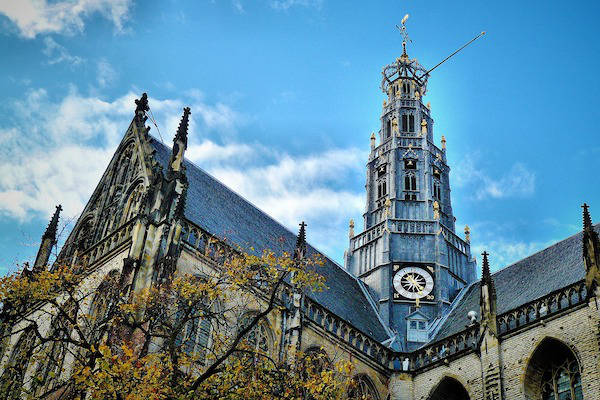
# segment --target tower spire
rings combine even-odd
[[[299,233],[298,234],[294,254],[294,259],[300,260],[304,258],[306,254],[306,225],[303,220],[300,225]]]
[[[59,219],[60,211],[62,211],[62,206],[59,204],[56,208],[54,213],[42,237],[42,239],[33,268],[33,272],[36,273],[44,270],[50,257],[52,248],[56,243],[56,237]]]

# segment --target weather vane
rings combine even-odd
[[[401,27],[397,25],[396,24],[396,28],[400,31],[400,33],[403,39],[403,48],[405,54],[406,52],[406,43],[409,42],[413,43],[412,42],[408,35],[405,23],[409,17],[409,14],[406,14],[401,21]]]

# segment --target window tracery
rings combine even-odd
[[[352,384],[348,393],[348,398],[352,400],[379,400],[379,396],[375,387],[371,380],[368,376],[362,374],[353,378]]]

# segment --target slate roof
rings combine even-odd
[[[572,236],[496,272],[492,276],[497,296],[497,313],[502,314],[559,289],[585,279],[585,268],[582,255],[582,231]],[[479,282],[475,282],[469,286],[458,303],[453,308],[445,321],[436,334],[433,340],[439,340],[459,332],[469,324],[467,314],[471,309],[479,313],[480,289]],[[600,233],[600,224],[596,224],[594,229]],[[493,258],[489,258],[491,262],[493,266]]]
[[[185,160],[186,173],[189,183],[185,213],[186,218],[216,236],[244,248],[253,247],[259,251],[263,249],[279,250],[283,244],[285,250],[291,250],[295,244],[296,234],[291,232],[265,213],[188,160]],[[387,340],[388,336],[376,313],[361,289],[357,280],[333,261],[325,257],[325,264],[318,272],[325,277],[327,289],[321,292],[310,293],[308,296],[327,309],[379,342]],[[151,136],[150,143],[155,150],[154,158],[167,170],[171,149]],[[318,252],[313,247],[308,246],[308,253]]]

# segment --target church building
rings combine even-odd
[[[341,266],[325,256],[322,271],[328,289],[303,295],[299,347],[305,351],[316,348],[343,354],[354,362],[358,394],[374,400],[599,400],[600,396],[600,254],[599,226],[592,224],[589,207],[584,203],[582,231],[509,266],[494,265],[494,255],[483,252],[480,266],[471,252],[469,227],[457,233],[451,199],[450,167],[446,158],[446,139],[435,135],[435,124],[429,105],[422,102],[427,92],[428,70],[408,55],[404,44],[401,56],[383,68],[381,88],[387,97],[382,106],[380,130],[371,135],[366,177],[366,199],[362,232],[350,220],[348,246]],[[185,108],[171,148],[152,136],[145,120],[149,107],[146,93],[137,102],[131,123],[57,259],[83,265],[90,271],[90,284],[99,286],[110,273],[129,277],[134,288],[148,287],[167,271],[190,272],[199,265],[218,264],[220,249],[234,247],[268,249],[282,245],[293,247],[297,235],[185,158],[191,109]],[[260,325],[265,348],[280,356],[276,335],[285,333],[293,309],[276,312]],[[23,334],[23,320],[10,327],[14,333],[1,348],[0,375],[34,339]],[[46,268],[51,247],[55,244],[60,205],[51,220],[30,275]],[[308,253],[318,252],[308,244]]]

